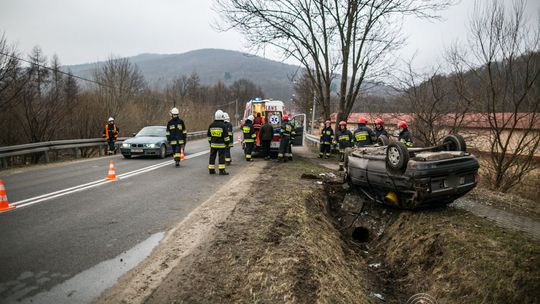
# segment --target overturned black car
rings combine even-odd
[[[479,163],[475,156],[467,152],[466,144],[462,136],[455,134],[450,134],[445,137],[439,145],[423,148],[408,148],[400,142],[389,142],[388,138],[381,137],[378,145],[354,149],[347,154],[345,167],[347,175],[347,180],[350,184],[359,186],[360,190],[372,200],[404,209],[414,209],[448,204],[467,193],[476,186]]]

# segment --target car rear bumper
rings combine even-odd
[[[386,169],[384,160],[370,160],[354,157],[349,160],[348,172],[350,181],[368,191],[380,202],[404,209],[413,209],[448,204],[472,190],[477,184],[478,161],[473,157],[464,157],[451,162],[426,162],[417,167],[409,166],[406,172],[401,175],[390,174]],[[398,201],[387,199],[390,193],[394,194]]]

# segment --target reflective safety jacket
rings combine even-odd
[[[411,134],[408,130],[409,129],[403,129],[399,134],[399,136],[398,137],[400,142],[404,144],[408,147],[413,147],[412,135]]]
[[[233,133],[233,127],[232,123],[229,122],[225,122],[225,125],[226,123],[229,139],[229,146],[232,147],[234,146]]]
[[[250,120],[246,120],[246,121],[243,127],[242,127],[244,142],[247,143],[251,143],[255,142],[256,136],[252,123]]]
[[[368,145],[372,145],[375,138],[375,134],[372,130],[372,129],[368,127],[363,124],[359,124],[357,129],[354,132],[354,137],[356,145],[356,146],[360,147]]]
[[[105,124],[103,135],[105,136],[106,140],[113,139],[117,139],[119,131],[115,123],[111,124],[107,123],[108,124]]]
[[[325,127],[321,132],[320,140],[320,144],[325,144],[329,145],[333,142],[334,138],[334,132],[332,128],[330,127]]]
[[[230,137],[229,137],[226,123],[222,121],[215,120],[214,122],[210,124],[207,134],[208,138],[211,148],[225,148],[229,145]]]
[[[343,149],[351,147],[353,147],[354,143],[354,139],[353,135],[351,131],[347,129],[343,130],[339,129],[336,134],[336,142],[338,143],[339,149]]]
[[[167,124],[166,136],[171,145],[181,144],[185,144],[187,140],[187,130],[183,121],[183,120],[178,117],[173,117]]]
[[[377,138],[382,135],[384,135],[388,137],[388,133],[384,128],[384,127],[379,128],[381,129],[375,128],[374,130],[376,138]]]
[[[280,133],[281,137],[287,137],[291,140],[294,139],[294,138],[296,134],[294,130],[294,127],[287,121],[288,122],[283,122],[285,123],[281,126]]]

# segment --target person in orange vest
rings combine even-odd
[[[106,140],[108,144],[108,154],[113,154],[116,152],[116,148],[115,143],[119,133],[119,129],[116,125],[113,117],[109,117],[108,122],[105,126],[104,128],[103,135],[102,135]]]

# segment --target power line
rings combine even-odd
[[[74,78],[93,83],[98,85],[116,90],[123,91],[115,86],[108,85],[95,80],[90,79],[75,75],[71,73],[65,72],[59,69],[55,69],[44,65],[21,58],[12,54],[8,54],[0,51],[0,55],[3,55],[15,59],[37,66],[40,68],[46,69],[51,71],[60,73]],[[236,99],[228,103],[219,105],[213,105],[213,107],[220,108],[230,105],[236,102]],[[173,101],[173,106],[176,107],[176,103],[177,102]]]
[[[42,68],[56,72],[82,80],[97,84],[101,86],[106,87],[113,89],[119,89],[115,87],[110,85],[109,85],[93,80],[79,76],[69,73],[63,71],[59,69],[54,69],[50,67],[42,65],[38,63],[27,60],[11,54],[7,54],[3,52],[0,51],[0,54],[5,56],[19,60],[39,67]]]

